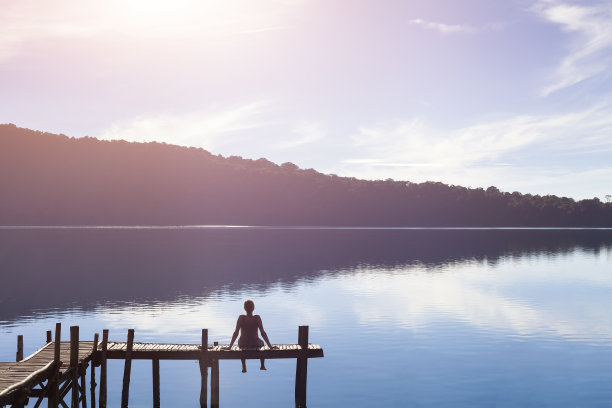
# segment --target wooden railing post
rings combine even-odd
[[[208,367],[209,363],[207,354],[208,348],[208,329],[202,329],[201,340],[202,353],[202,357],[199,361],[199,365],[201,376],[200,408],[207,408],[208,402]]]
[[[46,333],[46,342],[47,344],[51,342],[52,342],[52,332],[51,330],[47,330]]]
[[[134,335],[134,329],[129,329],[128,332],[127,345],[126,350],[123,381],[122,393],[121,408],[128,408],[129,394],[129,389],[131,370],[131,362],[133,345]]]
[[[103,332],[102,344],[102,348],[100,356],[100,385],[99,398],[100,408],[106,408],[107,404],[107,351],[109,331],[108,329],[104,329]]]
[[[60,359],[61,335],[61,323],[57,322],[55,330],[54,351],[54,369],[53,373],[50,378],[48,385],[50,388],[50,392],[48,400],[48,404],[49,408],[58,408],[60,395],[59,388],[59,374],[61,363]]]
[[[99,334],[95,333],[94,338],[94,342],[92,350],[91,374],[90,384],[91,404],[92,408],[96,408],[96,404],[95,389],[96,388],[95,373],[96,364],[95,363],[99,354],[98,349]]]
[[[301,356],[297,358],[296,367],[295,392],[295,404],[296,408],[306,408],[306,396],[307,374],[307,356],[306,358],[308,347],[308,326],[299,326],[298,335],[298,343],[301,348]]]
[[[23,335],[18,335],[17,338],[17,344],[16,361],[18,362],[22,360],[23,360]]]
[[[79,389],[78,382],[79,374],[78,370],[79,360],[79,326],[70,326],[70,364],[72,387],[72,399],[71,408],[78,408],[79,402]]]

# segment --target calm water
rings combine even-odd
[[[228,342],[244,298],[253,298],[272,342],[295,343],[299,324],[310,324],[310,341],[324,346],[325,358],[309,360],[308,401],[311,407],[365,406],[462,407],[546,407],[608,407],[612,405],[612,231],[548,230],[337,230],[311,229],[194,229],[0,229],[0,361],[13,361],[17,334],[24,334],[26,355],[43,345],[46,330],[60,320],[64,326],[81,325],[81,338],[89,338],[108,327],[112,340],[125,340],[128,328],[135,328],[137,341],[199,342],[200,328],[208,328],[210,341]],[[293,403],[294,360],[270,360],[267,372],[259,372],[256,361],[250,361],[248,374],[241,374],[239,361],[221,361],[220,373],[222,406],[290,407]],[[198,407],[200,373],[196,362],[161,362],[162,406]],[[152,406],[150,362],[134,361],[129,406]],[[109,391],[111,406],[119,406],[123,363],[111,360]]]

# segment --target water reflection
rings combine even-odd
[[[405,270],[407,266],[415,266],[433,275],[447,274],[455,265],[473,262],[483,262],[492,267],[505,258],[520,259],[526,255],[561,256],[579,250],[597,254],[601,250],[609,252],[612,245],[612,231],[548,230],[344,230],[247,230],[200,230],[194,229],[128,230],[89,229],[69,230],[0,230],[0,269],[4,282],[0,289],[0,322],[8,322],[28,316],[73,308],[89,310],[101,304],[153,304],[195,297],[209,296],[219,291],[231,292],[244,287],[263,290],[279,285],[290,287],[300,280],[310,280],[343,270],[376,269],[377,281],[373,287],[385,283],[384,277],[378,280],[378,270]],[[428,293],[439,294],[449,303],[453,298],[444,290],[454,283],[451,275],[428,287]],[[499,309],[499,317],[512,318]],[[473,292],[469,298],[483,295]]]
[[[25,334],[26,354],[40,346],[45,331],[60,319],[65,326],[79,324],[84,338],[109,327],[112,339],[124,339],[128,328],[135,328],[138,341],[199,342],[200,328],[208,328],[211,341],[229,342],[243,299],[254,297],[272,342],[295,342],[298,324],[310,324],[312,341],[324,345],[326,357],[309,363],[309,405],[320,407],[357,406],[379,406],[467,407],[480,406],[611,406],[612,400],[612,267],[612,231],[494,231],[155,230],[108,230],[14,231],[0,230],[0,266],[6,285],[0,286],[0,360],[13,359],[15,334]],[[265,375],[254,369],[245,377],[238,362],[225,362],[221,370],[221,405],[243,405],[245,396],[253,406],[292,406],[295,365],[287,361],[273,361]],[[162,370],[162,405],[196,406],[199,393],[198,365],[192,362],[167,362]],[[131,402],[136,406],[150,406],[150,365],[134,363]],[[122,364],[110,367],[110,406],[118,406],[121,393]]]

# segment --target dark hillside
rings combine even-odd
[[[400,226],[571,226],[612,227],[612,204],[605,204],[596,199],[577,201],[567,198],[500,192],[497,188],[473,189],[430,182],[419,184],[401,181],[368,181],[322,174],[311,169],[303,170],[288,162],[279,166],[265,159],[253,160],[213,155],[205,150],[157,143],[131,143],[123,141],[102,141],[92,138],[75,138],[29,130],[10,125],[0,125],[0,225],[185,225],[208,224],[249,225]]]

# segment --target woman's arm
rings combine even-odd
[[[259,330],[261,334],[261,335],[268,346],[268,347],[273,348],[273,347],[270,342],[266,333],[264,330],[261,318],[259,315],[256,315]]]
[[[234,332],[230,343],[229,347],[230,349],[233,345],[238,336],[240,330],[242,318],[244,316],[240,315],[237,320],[236,327]]]

